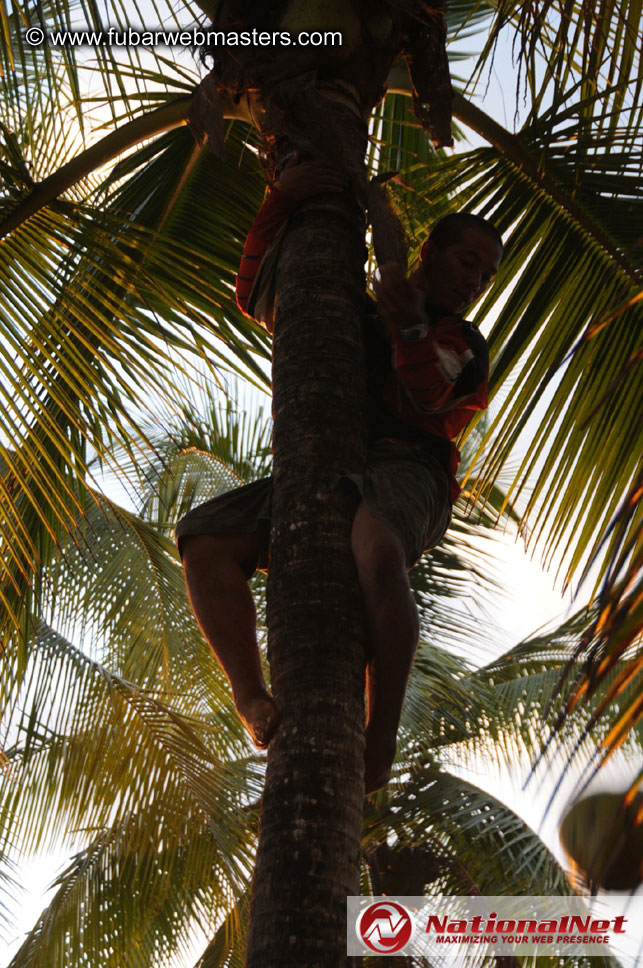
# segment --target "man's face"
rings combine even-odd
[[[483,231],[473,227],[463,229],[459,240],[443,248],[439,248],[430,240],[423,249],[419,278],[431,306],[442,313],[461,314],[487,289],[498,269],[502,256],[502,250],[499,244]]]

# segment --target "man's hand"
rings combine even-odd
[[[317,194],[329,192],[340,192],[346,188],[348,180],[344,173],[339,169],[325,165],[320,162],[312,161],[300,162],[296,156],[286,164],[275,185],[289,197],[298,202]]]
[[[423,296],[407,279],[401,266],[397,263],[389,262],[380,267],[380,278],[374,281],[374,289],[377,299],[378,309],[380,313],[388,323],[393,325],[404,334],[405,331],[426,330],[428,320],[422,308]]]

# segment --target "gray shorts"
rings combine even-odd
[[[407,567],[412,567],[423,553],[439,544],[450,523],[452,507],[448,480],[445,471],[437,460],[413,448],[387,441],[378,441],[369,448],[364,474],[348,474],[342,479],[353,484],[373,515],[385,521],[399,537],[406,553]],[[272,477],[267,477],[220,495],[188,512],[178,523],[176,533],[179,549],[183,538],[189,535],[259,533],[259,556],[253,568],[266,569],[268,565],[272,490]]]

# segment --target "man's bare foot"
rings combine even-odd
[[[370,730],[367,726],[366,733],[365,762],[365,794],[370,794],[386,786],[390,778],[392,765],[396,751],[396,732],[391,736],[390,732],[382,735],[381,731]]]
[[[239,717],[250,734],[257,749],[265,750],[268,746],[279,725],[280,717],[272,698],[267,692],[240,700],[235,699],[235,704]]]

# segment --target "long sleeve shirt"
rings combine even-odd
[[[267,198],[254,221],[246,240],[236,282],[236,297],[239,308],[247,315],[252,316],[251,295],[260,266],[268,250],[277,237],[289,216],[298,204],[276,186],[270,189]]]
[[[369,439],[386,439],[403,442],[429,454],[440,462],[448,475],[452,500],[456,499],[460,490],[455,474],[461,457],[453,440],[467,424],[475,412],[487,408],[488,370],[488,353],[486,343],[475,325],[457,316],[446,316],[430,321],[426,330],[416,338],[407,338],[394,326],[386,327],[378,316],[375,302],[367,296],[363,318],[366,353]],[[276,186],[270,192],[247,237],[236,285],[237,303],[244,313],[250,316],[259,297],[253,290],[262,263],[296,204]]]

